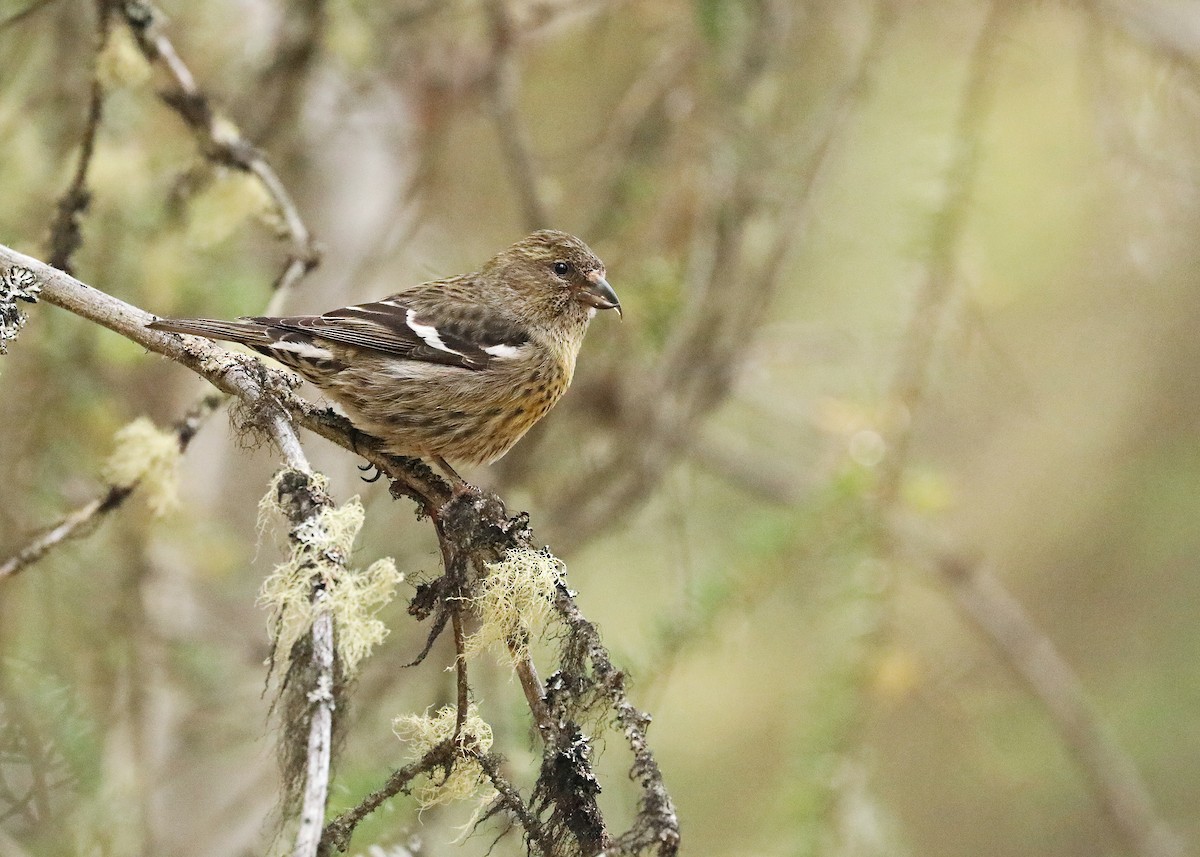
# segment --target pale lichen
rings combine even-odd
[[[404,579],[391,558],[377,560],[364,570],[349,568],[354,542],[364,522],[365,512],[357,496],[342,506],[325,508],[298,524],[290,532],[291,548],[289,558],[278,564],[263,583],[258,602],[271,611],[276,652],[286,653],[311,628],[317,609],[330,610],[334,619],[336,648],[344,674],[353,678],[361,663],[386,636],[389,630],[376,614],[394,598],[396,587]],[[259,505],[261,528],[270,512],[279,511],[278,476]],[[326,591],[319,607],[313,600],[313,586],[320,584]],[[324,477],[314,476],[323,489]]]
[[[470,601],[480,621],[479,629],[466,640],[465,654],[471,656],[494,646],[502,647],[514,657],[521,658],[527,656],[529,642],[543,634],[554,616],[554,604],[563,569],[563,562],[548,551],[518,548],[507,551],[500,561],[487,564],[487,574],[481,581],[478,594]]]
[[[496,791],[487,780],[486,775],[478,761],[470,755],[458,755],[449,771],[440,777],[433,773],[423,784],[413,788],[411,793],[422,810],[436,805],[476,798],[485,806],[496,797]],[[415,761],[422,758],[434,748],[454,737],[458,711],[452,706],[445,706],[433,715],[407,715],[395,718],[392,731],[406,744],[410,760]],[[475,753],[486,754],[491,748],[493,741],[492,727],[480,716],[476,705],[470,704],[458,740]]]
[[[178,506],[178,474],[181,455],[179,439],[174,432],[160,429],[147,417],[139,417],[116,432],[114,437],[115,447],[103,466],[102,475],[111,485],[121,488],[140,487],[142,495],[154,515],[160,517]]]

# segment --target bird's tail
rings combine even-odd
[[[147,325],[150,329],[195,335],[210,339],[237,342],[253,347],[270,347],[277,337],[272,336],[268,325],[252,321],[233,321],[202,319],[161,319]]]

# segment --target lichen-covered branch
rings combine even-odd
[[[256,422],[276,444],[288,469],[310,479],[312,472],[292,424],[293,417],[313,425],[324,425],[325,433],[342,437],[348,448],[354,446],[348,427],[341,435],[314,415],[315,409],[303,406],[291,392],[289,379],[282,373],[269,370],[256,360],[243,358],[199,340],[186,342],[179,335],[159,333],[145,327],[155,316],[91,287],[35,259],[0,245],[0,265],[21,267],[31,271],[41,288],[41,296],[47,301],[116,332],[201,374],[221,390],[246,402],[257,418]],[[317,780],[307,780],[301,813],[302,825],[295,855],[315,854],[317,838],[310,830],[321,829],[328,790],[329,752],[331,745],[332,700],[321,689],[332,686],[332,627],[323,620],[313,624],[312,655],[318,664],[308,745],[311,775]],[[295,520],[307,520],[318,513],[324,504],[315,493],[296,490]]]
[[[0,264],[27,267],[38,280],[45,300],[104,326],[178,362],[249,405],[269,431],[291,469],[303,475],[311,472],[292,427],[292,420],[367,458],[392,478],[392,494],[414,498],[424,512],[434,517],[440,532],[479,574],[511,548],[533,549],[533,538],[525,513],[510,517],[499,497],[481,492],[451,492],[448,485],[420,462],[380,455],[376,441],[353,430],[344,418],[336,418],[293,395],[287,375],[203,340],[158,332],[145,327],[154,317],[142,310],[95,289],[28,256],[0,245]],[[678,826],[662,778],[645,741],[646,718],[626,700],[623,674],[613,668],[594,628],[582,616],[565,587],[555,600],[573,632],[567,649],[584,653],[590,667],[580,658],[573,673],[579,681],[594,684],[610,706],[634,755],[633,775],[643,790],[638,821],[629,834],[611,838],[605,831],[594,788],[581,786],[594,780],[588,739],[569,717],[557,725],[548,743],[539,805],[558,812],[561,827],[579,841],[580,850],[562,853],[592,853],[592,848],[653,841],[658,854],[673,855],[678,848]],[[324,698],[319,670],[309,749],[315,774],[328,776],[322,758],[329,741],[326,724],[332,716],[332,700]],[[445,599],[453,590],[436,582],[419,587],[414,603],[433,593],[428,613],[449,613]],[[310,828],[319,814],[315,808],[320,789],[306,790],[302,819],[305,848],[315,848]],[[299,507],[313,514],[320,504],[311,499]],[[320,630],[314,622],[314,647],[323,647]]]
[[[63,516],[60,520],[45,529],[7,559],[0,563],[0,580],[13,576],[38,561],[54,548],[73,539],[80,538],[92,532],[100,519],[119,508],[138,488],[140,481],[129,484],[109,484],[98,496]],[[176,423],[173,428],[181,453],[187,449],[193,437],[225,400],[223,395],[213,392],[205,395]]]

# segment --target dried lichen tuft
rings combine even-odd
[[[439,779],[434,773],[422,784],[413,788],[411,793],[422,810],[438,805],[477,797],[483,806],[492,801],[497,795],[478,762],[470,756],[456,756],[452,769]],[[453,706],[445,706],[433,715],[404,715],[393,720],[393,732],[408,745],[409,756],[415,761],[425,756],[430,750],[454,737],[457,711]],[[493,734],[490,726],[479,714],[477,706],[470,704],[460,735],[460,740],[464,745],[481,754],[488,752],[492,746]]]
[[[362,661],[387,636],[388,629],[376,614],[394,598],[396,587],[404,579],[391,558],[380,559],[364,570],[348,568],[354,542],[364,522],[365,512],[357,496],[340,507],[328,507],[291,529],[291,553],[263,582],[258,602],[271,611],[276,652],[289,653],[299,638],[308,633],[318,609],[330,610],[334,618],[336,647],[343,674],[348,678],[354,677]],[[260,503],[260,526],[264,525],[269,512],[278,510],[278,477]],[[325,588],[325,596],[318,607],[311,597],[315,581]]]
[[[546,550],[539,551],[517,548],[508,550],[502,560],[487,565],[488,574],[481,581],[479,594],[472,599],[472,604],[480,620],[480,628],[466,640],[465,655],[473,655],[498,644],[517,658],[527,655],[529,642],[544,632],[554,616],[554,603],[563,568],[563,562]]]
[[[102,476],[113,486],[128,488],[137,485],[154,515],[161,516],[178,507],[178,472],[181,455],[179,440],[174,432],[160,429],[146,417],[139,417],[116,432],[114,449],[102,468]]]

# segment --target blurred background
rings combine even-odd
[[[1187,853],[1200,838],[1200,622],[1200,435],[1200,241],[1200,5],[1192,0],[861,2],[857,0],[408,0],[389,4],[341,0],[163,2],[164,31],[213,103],[274,164],[325,255],[285,300],[289,312],[317,312],[474,267],[537,226],[577,232],[604,259],[626,315],[595,320],[568,397],[500,464],[466,474],[531,513],[536,535],[566,561],[581,606],[631,676],[632,699],[655,717],[650,738],[679,811],[685,855],[1098,855]],[[158,519],[137,495],[80,539],[0,583],[0,853],[16,855],[254,855],[276,848],[278,786],[264,684],[268,637],[257,588],[280,556],[279,537],[256,530],[256,506],[278,461],[268,448],[246,448],[219,411],[194,440],[181,465],[181,509]],[[95,69],[104,96],[75,271],[82,280],[155,313],[225,317],[262,312],[287,253],[259,186],[205,160],[126,30],[112,24],[97,59],[97,5],[79,0],[3,0],[0,4],[0,243],[48,259],[47,228],[76,168]],[[0,365],[0,563],[60,516],[106,491],[101,470],[118,427],[143,414],[168,427],[206,388],[188,372],[64,311],[40,304]],[[413,583],[438,573],[437,542],[409,505],[359,481],[355,458],[313,436],[305,446],[340,502],[359,493],[368,510],[356,564],[391,555],[410,580],[383,615],[392,634],[362,669],[331,807],[350,807],[406,759],[390,719],[452,700],[451,648],[442,639],[423,668],[405,669],[427,634],[403,609]],[[1186,844],[1155,850],[1116,822],[1092,771],[931,565],[895,534],[897,519],[928,532],[998,580],[1073,669],[1105,733],[1133,765],[1118,778],[1148,799],[1146,811]],[[471,807],[417,810],[399,797],[361,826],[350,853],[488,854],[497,826],[454,843]],[[476,693],[517,782],[531,783],[538,759],[518,685],[501,663],[475,667]],[[636,800],[620,738],[603,741],[604,806],[617,830]],[[489,853],[521,854],[512,834]]]

